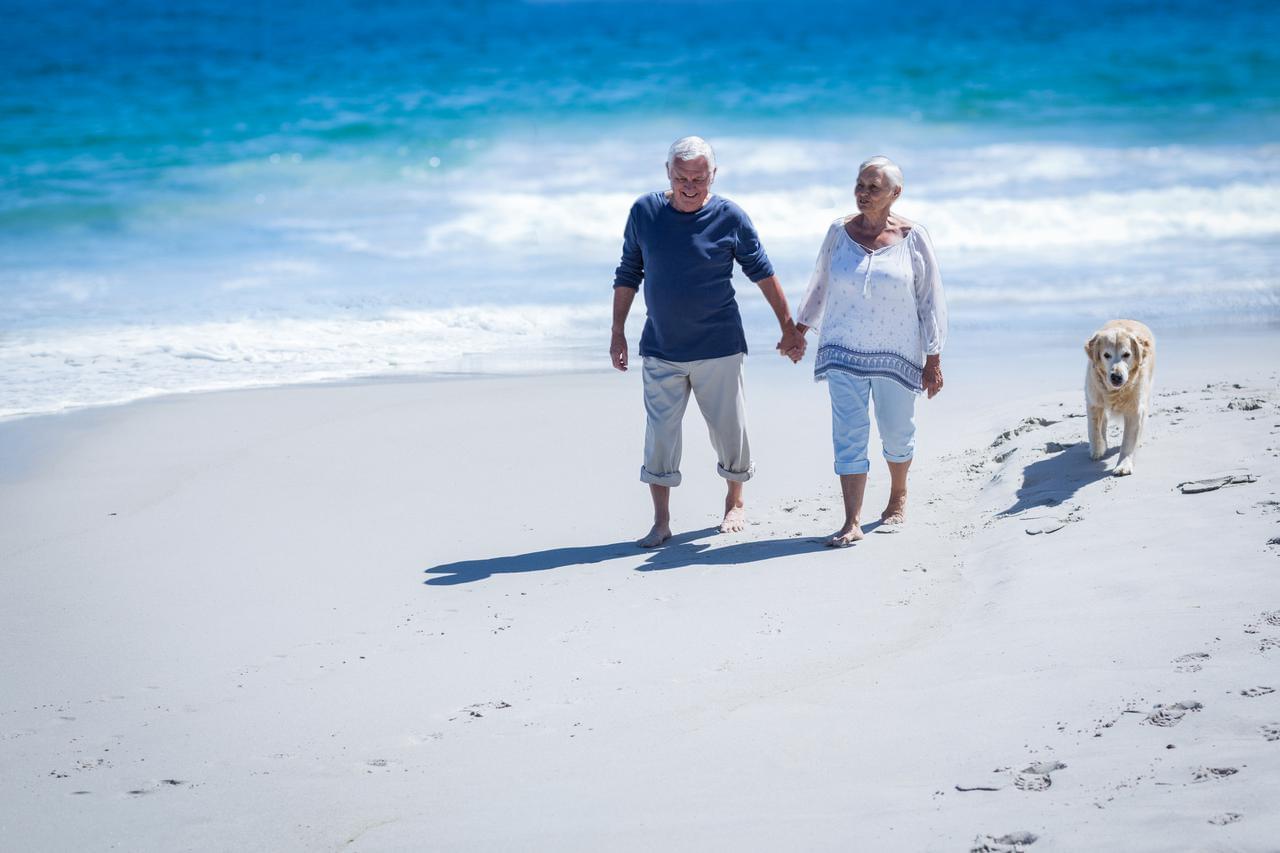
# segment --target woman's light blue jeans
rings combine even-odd
[[[914,409],[916,394],[890,378],[862,377],[831,369],[826,375],[832,405],[832,428],[835,462],[834,466],[836,475],[865,474],[870,469],[867,453],[870,432],[869,405],[874,400],[874,410],[885,459],[891,462],[907,462],[913,458],[915,438]]]

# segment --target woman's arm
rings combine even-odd
[[[947,334],[947,310],[940,273],[930,238],[922,226],[917,225],[912,231],[915,237],[912,253],[915,298],[925,356],[940,355],[944,347]]]
[[[823,316],[829,283],[830,261],[838,236],[838,230],[844,226],[838,221],[829,228],[818,254],[807,290],[802,298],[795,318],[797,330],[803,333],[820,322]]]
[[[916,236],[912,250],[915,297],[922,341],[926,358],[921,382],[929,398],[933,397],[943,388],[943,378],[940,363],[940,357],[947,335],[947,311],[940,274],[930,238],[922,226],[916,225],[912,231]]]

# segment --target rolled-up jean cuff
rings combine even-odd
[[[902,463],[911,461],[913,457],[913,453],[904,455],[896,454],[892,454],[886,451],[883,451],[884,458],[889,462],[898,463]]]
[[[841,476],[846,475],[867,474],[870,466],[868,460],[864,459],[857,462],[844,463],[836,462],[834,466],[835,473]]]
[[[717,471],[721,477],[730,481],[741,482],[745,482],[751,479],[755,472],[755,465],[753,461],[745,472],[735,472],[728,469],[717,463]]]
[[[641,481],[654,485],[669,487],[676,487],[680,485],[682,477],[679,471],[663,474],[655,474],[648,471],[643,465],[641,466],[640,477]]]

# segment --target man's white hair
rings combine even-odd
[[[685,136],[672,143],[669,149],[666,163],[668,167],[677,159],[684,161],[705,157],[710,170],[714,170],[716,166],[715,154],[711,146],[703,138],[696,136]]]
[[[859,166],[858,174],[871,167],[883,173],[892,185],[900,189],[905,185],[902,171],[898,165],[885,156],[879,155],[871,157]]]

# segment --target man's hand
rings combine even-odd
[[[796,326],[789,323],[784,329],[782,337],[775,348],[784,356],[790,358],[794,363],[798,363],[804,356],[806,349],[805,333]]]
[[[923,370],[922,383],[929,399],[933,398],[943,387],[943,377],[940,365],[940,355],[928,355],[926,359],[926,363]]]
[[[613,331],[611,337],[610,352],[611,362],[614,368],[625,372],[628,368],[628,351],[627,342],[624,334],[620,331]]]

